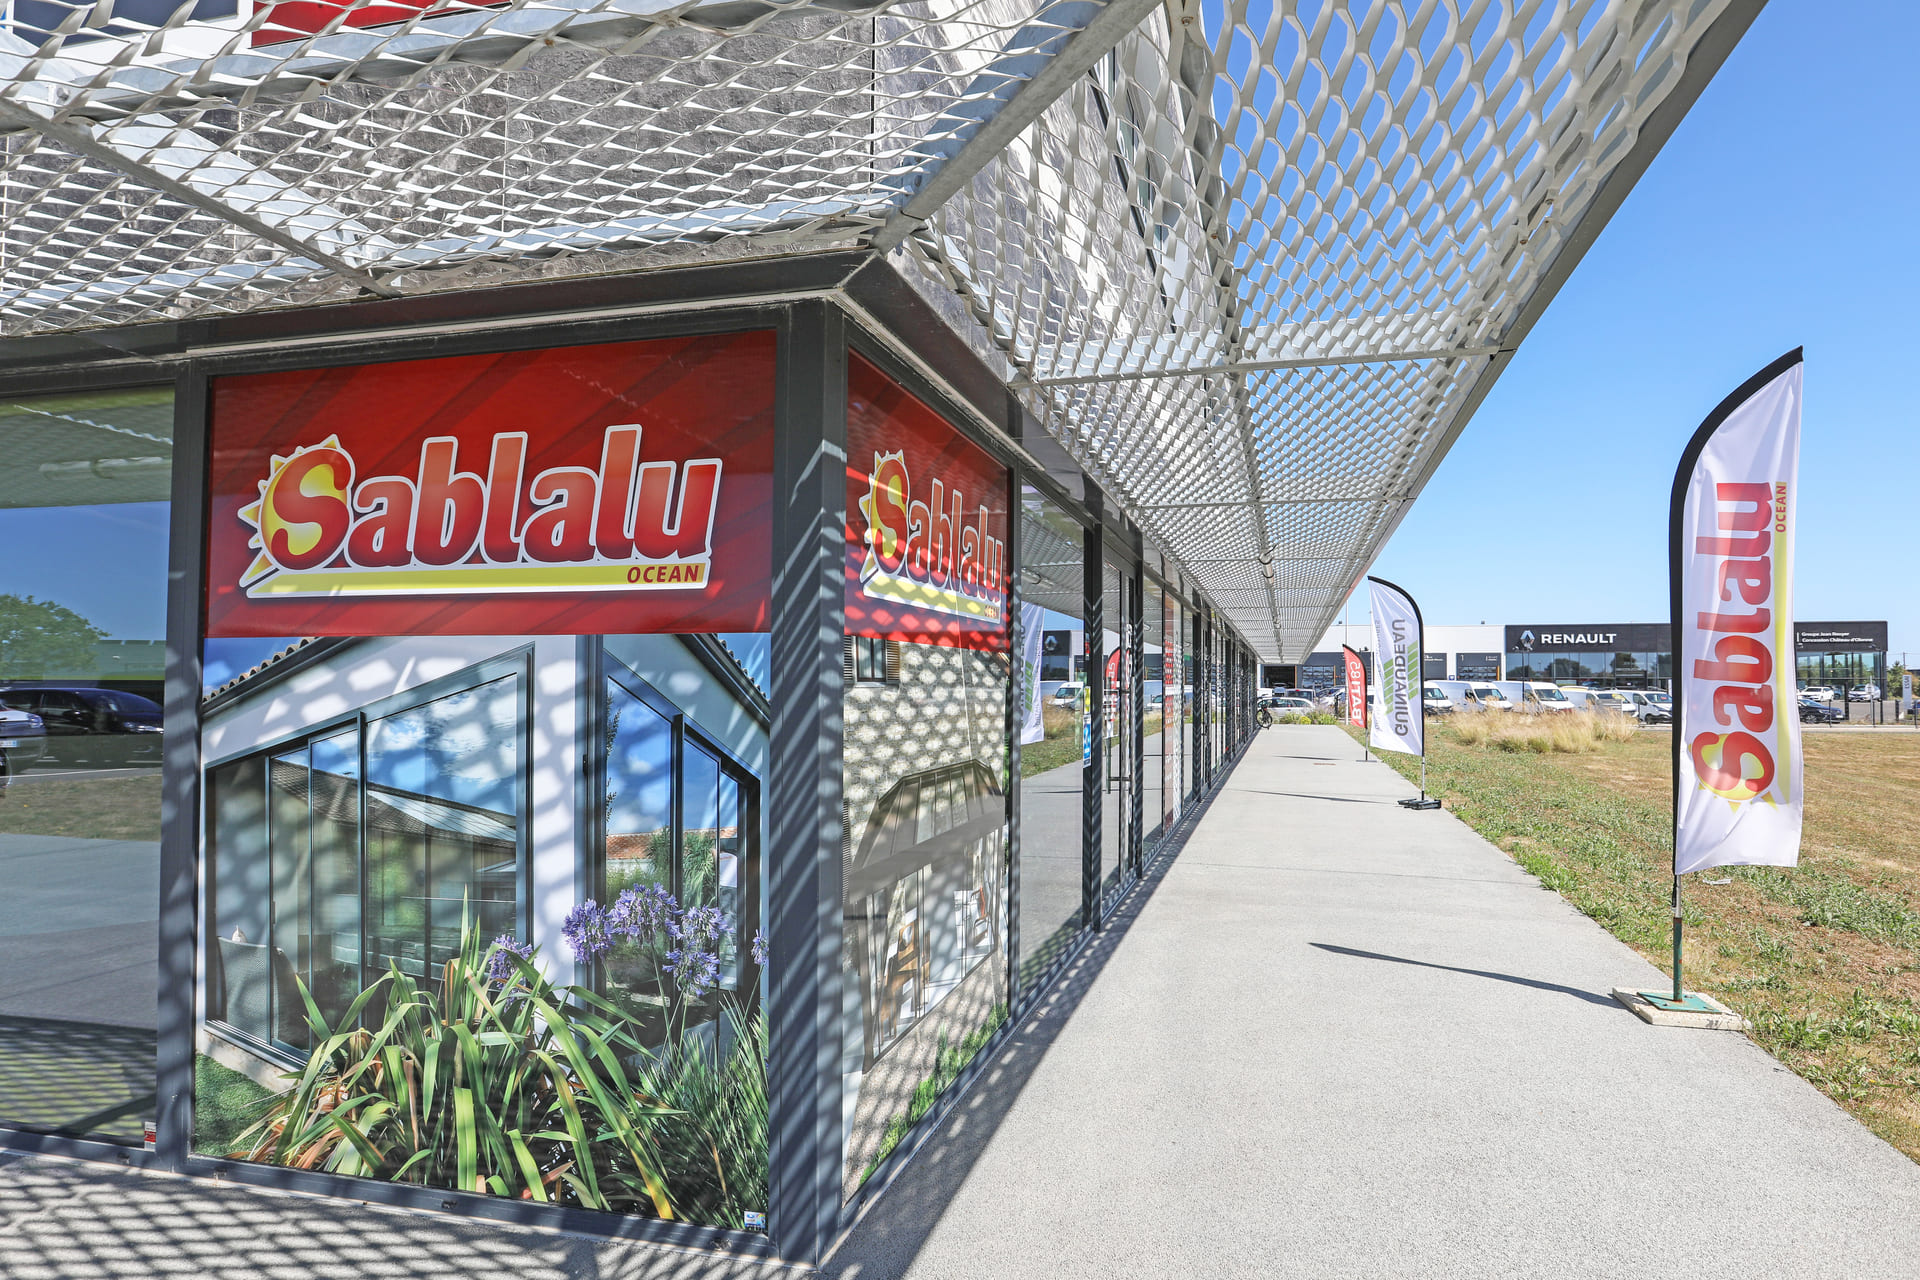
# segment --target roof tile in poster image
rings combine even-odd
[[[207,632],[211,637],[434,634],[600,634],[766,630],[770,607],[775,335],[749,332],[218,377],[213,381]]]
[[[846,631],[850,635],[997,652],[1009,650],[1006,607],[1007,470],[879,369],[856,355],[848,363],[848,513],[846,567]]]

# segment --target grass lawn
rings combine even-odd
[[[73,778],[42,777],[29,773],[13,778],[0,795],[0,833],[103,839],[157,841],[160,837],[161,779],[157,769],[144,776]]]
[[[1920,838],[1914,834],[1913,798],[1920,771],[1920,732],[1807,732],[1806,810],[1801,863],[1797,869],[1726,868],[1688,876],[1684,885],[1686,986],[1715,994],[1754,1023],[1753,1039],[1902,1151],[1920,1161]],[[1652,730],[1578,754],[1537,754],[1462,743],[1445,727],[1429,723],[1428,787],[1449,809],[1574,905],[1670,973],[1671,736]],[[1418,759],[1390,753],[1380,757],[1411,780],[1418,777]]]
[[[268,1100],[276,1095],[247,1077],[220,1064],[208,1056],[197,1054],[195,1060],[194,1152],[204,1155],[227,1155],[232,1151],[234,1139],[258,1119]]]

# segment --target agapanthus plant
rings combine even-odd
[[[594,961],[611,949],[614,940],[608,926],[607,913],[591,898],[577,905],[563,921],[562,934],[576,958],[583,963]]]

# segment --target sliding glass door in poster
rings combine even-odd
[[[845,1126],[844,1191],[851,1196],[904,1133],[915,1090],[939,1086],[1005,1017],[1008,724],[1011,666],[1007,580],[1008,472],[887,375],[857,355],[849,360],[846,572],[844,961],[846,998],[841,1049]]]
[[[577,1207],[743,1228],[766,1213],[766,1040],[761,1012],[762,788],[767,762],[774,335],[745,333],[215,378],[202,732],[206,772],[195,1148],[202,1153]]]

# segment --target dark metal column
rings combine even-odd
[[[1007,490],[1007,540],[1004,561],[1004,607],[1008,610],[1009,658],[1009,696],[1006,701],[1007,779],[1007,826],[1005,880],[1006,1003],[1009,1009],[1019,1009],[1020,929],[1020,853],[1021,731],[1024,723],[1022,703],[1030,686],[1022,664],[1025,651],[1025,628],[1019,587],[1023,553],[1020,534],[1022,511],[1021,478],[1018,470],[1010,467]],[[1018,421],[1019,405],[1009,394],[1009,421]]]
[[[191,1149],[195,1036],[198,833],[200,762],[199,713],[202,670],[201,625],[209,384],[192,366],[176,382],[168,566],[160,865],[158,912],[158,979],[156,1091],[156,1154],[163,1167],[183,1171]]]
[[[770,1235],[782,1257],[817,1263],[834,1237],[841,1201],[841,941],[843,928],[842,795],[842,654],[844,623],[843,571],[846,479],[846,340],[841,312],[822,301],[795,304],[781,338],[775,443],[768,908],[769,971]]]
[[[1093,749],[1083,765],[1083,927],[1101,928],[1101,849],[1103,818],[1105,692],[1104,687],[1104,552],[1100,493],[1088,482],[1086,502],[1096,521],[1085,530],[1085,552],[1083,556],[1083,625],[1087,655],[1085,682],[1088,693],[1087,733]]]

